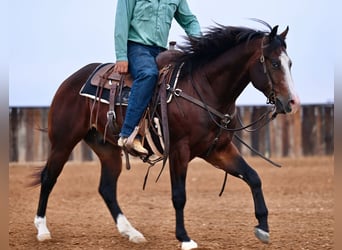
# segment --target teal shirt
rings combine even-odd
[[[127,61],[127,41],[131,41],[146,45],[152,45],[167,48],[169,32],[173,18],[176,20],[189,36],[197,36],[201,35],[200,26],[196,17],[190,10],[186,0],[118,0],[117,5],[115,21],[115,41],[116,61]]]

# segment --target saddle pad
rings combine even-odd
[[[103,103],[109,104],[110,92],[110,90],[104,87],[105,88],[100,89],[99,87],[92,84],[92,79],[97,76],[99,71],[103,70],[104,68],[108,69],[108,66],[113,65],[109,63],[106,64],[103,64],[99,65],[89,77],[86,82],[82,87],[79,93],[82,97],[83,96],[99,101]],[[115,105],[122,105],[127,106],[128,104],[128,100],[130,92],[130,87],[126,86],[125,85],[122,89],[121,94],[119,92],[115,99]],[[97,94],[97,91],[101,93],[100,97],[98,92]]]

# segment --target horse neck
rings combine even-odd
[[[205,75],[208,82],[214,94],[220,103],[224,102],[227,104],[231,103],[235,103],[236,100],[248,84],[250,82],[249,69],[250,61],[255,59],[256,50],[252,49],[253,45],[248,47],[244,44],[224,53],[220,56],[207,64],[205,71]]]

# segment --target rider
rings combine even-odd
[[[139,136],[134,137],[132,144],[128,145],[129,141],[127,139],[137,127],[141,118],[151,99],[154,91],[158,76],[158,68],[155,59],[159,53],[166,49],[168,36],[173,18],[175,19],[189,36],[200,36],[201,34],[199,22],[196,17],[190,10],[186,0],[118,0],[117,5],[115,23],[115,41],[116,63],[114,70],[122,74],[130,72],[134,80],[132,86],[124,122],[120,134],[118,145],[122,147],[126,146],[132,148],[140,154],[147,154],[148,152],[142,145]]]

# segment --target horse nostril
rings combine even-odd
[[[294,112],[294,114],[297,110],[298,106],[298,102],[294,99],[290,99],[288,102],[288,111],[286,112]]]

